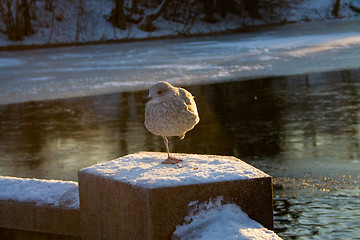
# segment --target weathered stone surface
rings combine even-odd
[[[239,205],[250,217],[269,229],[273,229],[272,180],[270,176],[233,157],[210,156],[204,155],[174,155],[184,160],[180,165],[164,165],[160,162],[166,158],[166,154],[156,153],[138,153],[108,162],[83,169],[79,171],[79,186],[81,213],[82,239],[169,239],[177,226],[183,223],[184,217],[188,215],[189,203],[195,201],[205,201],[222,195],[225,201]]]
[[[0,200],[0,227],[3,228],[23,230],[37,232],[50,233],[62,235],[76,236],[80,236],[80,209],[64,208],[51,206],[41,205],[40,206],[33,203]]]

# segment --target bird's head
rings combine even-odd
[[[143,98],[141,102],[142,104],[149,103],[160,103],[166,101],[169,97],[174,95],[178,95],[178,91],[177,88],[166,82],[162,81],[158,82],[149,89],[149,93],[148,96]]]

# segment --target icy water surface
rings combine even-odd
[[[298,23],[245,34],[233,34],[183,39],[124,43],[120,44],[93,45],[77,47],[69,47],[10,52],[0,52],[0,104],[4,104],[37,100],[65,98],[131,91],[142,90],[146,89],[157,81],[164,80],[184,86],[221,82],[269,76],[280,76],[358,68],[360,64],[360,19],[344,21],[333,21],[314,23]]]
[[[299,75],[295,76],[258,79],[246,81],[198,85],[187,87],[196,96],[201,122],[180,141],[178,138],[170,138],[170,150],[176,152],[233,155],[274,176],[275,218],[275,230],[283,239],[360,239],[360,195],[359,191],[360,171],[360,69],[333,72]],[[104,162],[123,155],[140,151],[165,151],[161,137],[150,134],[144,127],[144,107],[139,104],[142,97],[148,94],[144,91],[139,91],[78,98],[0,105],[0,175],[77,180],[77,171],[81,168],[100,162]]]

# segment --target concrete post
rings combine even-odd
[[[188,215],[189,203],[195,201],[205,201],[222,195],[227,203],[235,203],[254,220],[260,223],[267,228],[273,229],[272,180],[270,176],[251,166],[233,157],[197,155],[173,154],[184,161],[177,165],[165,165],[160,162],[166,158],[166,154],[160,153],[143,152],[123,157],[109,162],[92,166],[79,171],[79,182],[81,230],[82,239],[169,239],[177,226],[183,223],[184,217]]]

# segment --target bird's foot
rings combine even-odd
[[[164,164],[175,164],[181,162],[182,160],[177,158],[171,157],[170,156],[165,160],[161,162]]]

